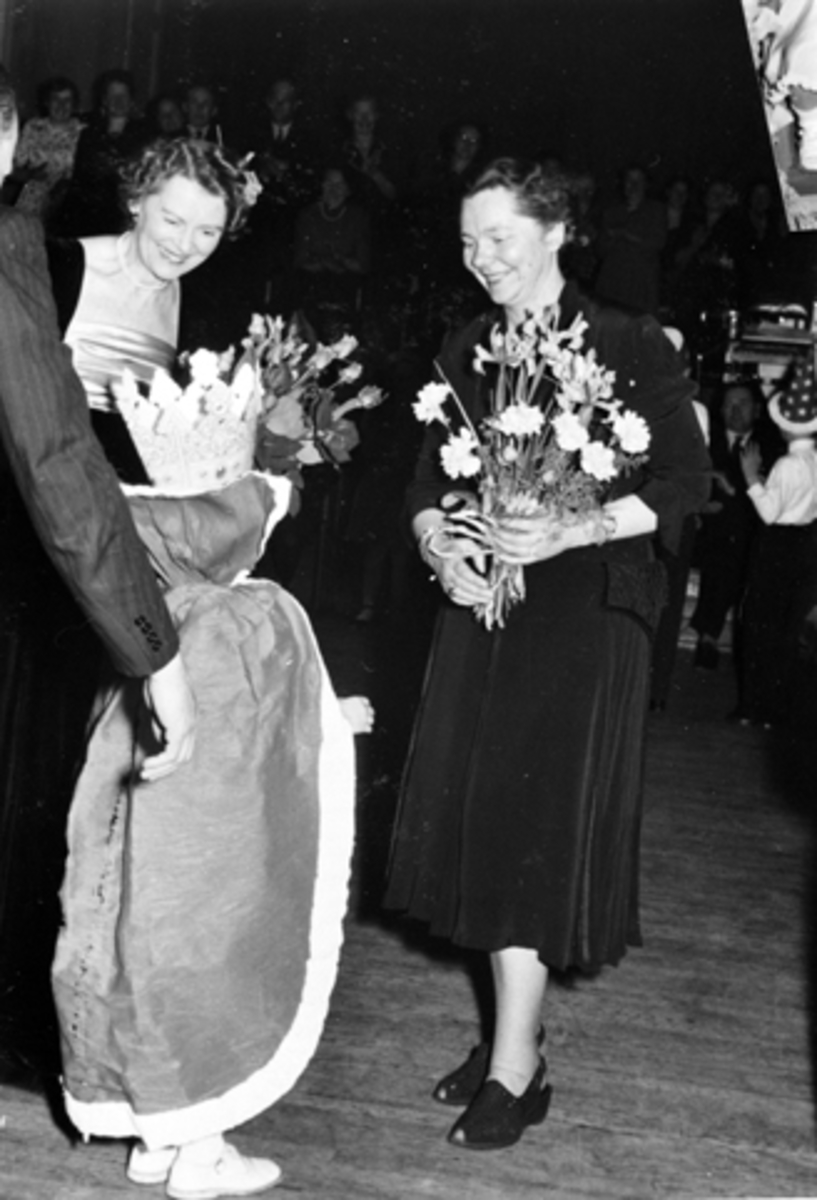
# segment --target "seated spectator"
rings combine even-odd
[[[18,209],[40,218],[47,226],[50,215],[60,201],[62,193],[72,174],[77,145],[83,126],[76,114],[79,101],[78,88],[69,78],[56,76],[45,81],[39,89],[38,105],[41,115],[30,119],[23,127],[15,155],[12,182],[22,186],[15,203]]]
[[[447,127],[441,135],[439,152],[421,167],[413,191],[413,206],[418,224],[427,273],[432,284],[461,283],[467,274],[463,265],[459,232],[459,208],[465,189],[484,161],[487,137],[484,128],[476,121],[464,120]]]
[[[655,546],[656,557],[663,563],[666,574],[666,598],[653,639],[650,679],[650,711],[663,714],[669,702],[695,544],[700,522],[699,514],[688,514],[683,520],[678,544],[671,553],[659,540]],[[690,376],[690,362],[680,331],[672,327],[665,327],[664,332],[680,355],[685,375]],[[710,420],[708,410],[700,400],[694,398],[692,402],[706,445],[710,445]]]
[[[762,394],[756,382],[736,380],[725,385],[719,407],[711,426],[710,454],[713,466],[713,480],[710,502],[702,517],[694,553],[699,572],[699,595],[690,624],[699,636],[694,661],[697,667],[715,669],[719,661],[719,643],[729,612],[737,623],[746,582],[750,551],[759,523],[753,504],[749,498],[741,464],[741,456],[746,445],[754,443],[767,469],[779,451],[779,441],[763,416],[765,408]]]
[[[353,99],[345,111],[349,132],[341,148],[341,157],[353,196],[369,213],[376,256],[376,266],[370,290],[374,307],[380,314],[408,308],[410,291],[416,286],[417,271],[413,244],[405,207],[407,170],[405,158],[392,142],[381,137],[379,105],[371,94],[362,94]],[[393,335],[380,331],[387,339]]]
[[[264,99],[264,113],[254,129],[250,128],[246,141],[254,153],[253,165],[264,187],[251,219],[252,240],[256,248],[257,272],[260,277],[255,286],[264,294],[266,303],[280,312],[290,312],[294,303],[292,284],[292,258],[295,224],[298,212],[314,198],[318,185],[317,153],[313,138],[303,124],[300,100],[296,86],[289,78],[279,78],[271,84]]]
[[[127,226],[127,220],[119,200],[120,171],[123,163],[149,140],[150,132],[139,116],[134,102],[134,81],[129,71],[113,69],[98,77],[94,87],[95,107],[90,122],[83,130],[78,141],[72,180],[59,214],[55,219],[60,234],[77,237],[120,232]]]
[[[154,136],[166,138],[173,138],[185,135],[185,118],[181,103],[174,94],[169,92],[157,95],[148,104],[146,114],[148,128]]]
[[[298,302],[323,339],[326,335],[320,313],[326,315],[328,310],[344,309],[348,317],[355,310],[361,281],[368,274],[371,264],[371,243],[369,219],[364,209],[350,199],[350,190],[342,166],[330,165],[324,170],[320,198],[301,212],[296,221],[294,244],[294,265],[297,275]]]
[[[470,179],[478,173],[481,164],[485,161],[487,137],[484,129],[477,121],[465,120],[456,123],[444,130],[441,140],[441,152],[430,166],[425,179],[421,181],[421,190],[436,196],[446,196],[460,199]]]
[[[678,278],[681,268],[675,259],[679,251],[689,243],[696,222],[694,210],[692,185],[685,177],[679,176],[670,181],[664,192],[664,199],[667,227],[667,237],[661,256],[661,317],[671,321],[675,320],[675,292]]]
[[[398,196],[397,175],[397,165],[392,159],[392,153],[378,135],[379,108],[376,99],[370,95],[361,95],[353,100],[346,109],[346,116],[350,127],[348,136],[343,146],[343,155],[353,175],[354,188],[361,201],[374,213],[389,211]]]
[[[639,312],[656,314],[659,306],[660,273],[661,255],[667,236],[665,209],[662,204],[648,196],[646,171],[635,164],[625,171],[622,183],[622,199],[602,212],[602,224],[598,245],[600,264],[596,282],[596,291],[601,298]]]
[[[817,592],[817,400],[813,360],[810,354],[795,372],[789,388],[773,396],[768,407],[771,418],[780,429],[787,446],[786,453],[775,462],[765,480],[761,455],[757,446],[746,446],[741,459],[748,496],[762,523],[750,563],[744,607],[743,669],[739,713],[741,721],[769,726],[795,724],[806,728],[811,739],[817,712],[814,668],[810,665],[803,671],[801,640],[808,612],[813,609]]]
[[[737,212],[738,196],[730,182],[716,178],[708,184],[704,191],[702,215],[692,228],[687,241],[676,251],[675,264],[678,270],[675,291],[676,319],[694,353],[707,352],[714,328],[718,338],[721,317],[739,306],[740,280],[741,238]]]
[[[218,106],[215,88],[208,83],[198,82],[188,87],[182,105],[185,123],[182,135],[188,138],[212,142],[220,146],[224,144],[221,125],[217,122]]]
[[[279,208],[290,212],[299,210],[314,195],[317,175],[317,152],[313,137],[304,127],[303,119],[300,114],[301,103],[296,86],[290,79],[277,79],[271,84],[265,99],[265,116],[251,135],[250,144],[255,153],[255,168],[265,187],[264,199]]]
[[[593,288],[599,264],[599,253],[598,244],[602,214],[598,210],[596,195],[596,183],[592,174],[585,172],[575,176],[572,187],[573,203],[573,235],[560,254],[560,264],[566,277],[576,279],[581,287],[588,290]]]
[[[778,188],[765,180],[757,180],[749,187],[745,202],[738,214],[739,236],[741,242],[739,267],[740,277],[740,300],[742,308],[790,298],[778,291],[778,283],[780,259],[787,228],[778,198]]]

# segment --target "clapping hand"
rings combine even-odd
[[[756,443],[750,441],[745,444],[741,452],[740,463],[748,487],[761,482],[761,452]]]

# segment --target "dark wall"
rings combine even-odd
[[[378,95],[391,136],[418,154],[433,148],[441,126],[462,114],[481,116],[489,126],[496,150],[546,152],[593,171],[608,188],[618,167],[634,159],[651,165],[658,180],[682,171],[699,178],[721,173],[741,184],[772,167],[743,24],[741,0],[73,0],[25,0],[15,6],[14,68],[24,70],[30,93],[39,77],[56,70],[76,76],[86,92],[94,73],[128,59],[145,91],[204,75],[223,87],[225,115],[240,127],[249,108],[260,102],[269,81],[285,73],[301,84],[305,111],[330,135],[345,96],[364,89]]]

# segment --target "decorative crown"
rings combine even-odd
[[[167,495],[186,496],[219,489],[248,473],[253,464],[261,399],[258,371],[252,359],[242,359],[229,379],[232,355],[220,356],[202,349],[189,357],[192,381],[183,389],[163,369],[155,372],[148,395],[140,391],[133,373],[125,368],[120,382],[114,389],[115,398],[152,485]]]

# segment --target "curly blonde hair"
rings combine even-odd
[[[168,179],[179,176],[195,181],[206,191],[224,200],[227,212],[225,236],[235,235],[242,227],[257,196],[255,176],[246,169],[245,162],[214,143],[188,138],[154,140],[122,169],[122,197],[127,207],[153,193]]]

